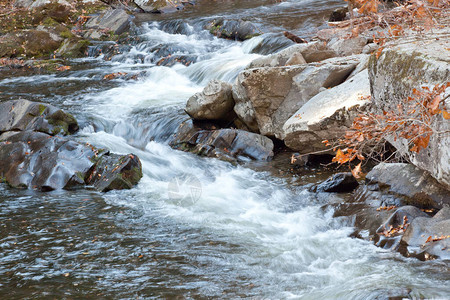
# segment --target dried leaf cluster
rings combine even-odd
[[[446,95],[446,91],[450,86],[450,81],[441,85],[436,85],[432,88],[424,87],[420,89],[413,89],[412,95],[396,106],[396,109],[389,111],[384,111],[380,114],[368,113],[361,114],[355,118],[351,127],[341,139],[339,139],[335,148],[336,154],[332,161],[341,164],[349,163],[356,159],[363,161],[367,156],[371,157],[374,154],[366,151],[367,148],[374,149],[373,145],[378,145],[383,144],[387,135],[395,140],[402,138],[407,141],[409,151],[418,153],[427,147],[433,134],[444,134],[449,132],[436,132],[432,126],[433,122],[440,116],[445,120],[450,120],[450,114],[444,102],[450,95]],[[361,162],[353,170],[354,175],[358,175],[361,171]],[[324,141],[325,145],[330,145],[329,141]]]

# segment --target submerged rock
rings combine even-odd
[[[342,137],[351,126],[354,118],[358,113],[358,109],[360,109],[369,103],[370,88],[367,70],[358,74],[350,80],[343,83],[333,88],[325,90],[319,93],[312,98],[290,117],[283,126],[283,136],[286,146],[301,153],[307,153],[326,149],[327,147],[323,142],[325,139],[331,141]]]
[[[186,112],[193,118],[197,120],[216,120],[233,121],[235,116],[233,109],[235,103],[232,96],[232,86],[228,83],[217,80],[212,80],[207,85],[202,92],[197,93],[188,99],[186,106]]]
[[[22,99],[20,100],[13,100],[0,103],[0,133],[8,131],[23,131],[28,130],[41,132],[53,135],[60,134],[65,135],[72,134],[78,130],[78,125],[76,119],[71,115],[51,105],[43,103],[27,101]]]
[[[190,120],[182,123],[169,144],[172,148],[197,154],[202,156],[215,157],[224,160],[231,161],[252,159],[257,160],[270,160],[273,156],[273,142],[269,138],[253,133],[237,129],[203,129],[196,126]]]

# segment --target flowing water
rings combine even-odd
[[[350,218],[333,218],[333,210],[325,205],[341,201],[350,196],[325,195],[308,192],[306,186],[324,177],[313,171],[298,175],[281,175],[276,161],[271,163],[237,165],[173,150],[167,144],[168,138],[187,116],[183,112],[184,103],[192,94],[201,90],[209,80],[216,78],[231,82],[252,59],[287,46],[279,32],[286,29],[306,37],[323,24],[323,17],[342,3],[335,1],[200,1],[197,7],[174,15],[148,16],[138,28],[138,41],[123,47],[109,61],[103,56],[72,61],[72,70],[50,75],[17,73],[0,75],[0,100],[7,100],[19,97],[51,103],[75,114],[82,128],[76,138],[118,153],[135,153],[143,163],[144,176],[135,189],[102,193],[89,190],[39,192],[15,190],[0,184],[0,299],[37,298],[42,299],[109,298],[233,298],[248,297],[272,299],[376,299],[400,296],[415,298],[448,298],[450,294],[448,263],[435,261],[423,262],[377,248],[371,242],[349,237],[353,231]],[[251,19],[268,33],[243,43],[215,38],[200,27],[217,16]],[[158,66],[159,53],[164,51],[189,58],[195,62],[189,65]],[[104,76],[115,71],[138,75],[138,79],[102,80]]]

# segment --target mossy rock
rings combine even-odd
[[[67,39],[61,44],[60,48],[56,50],[56,54],[64,58],[76,58],[85,56],[86,50],[87,50],[90,43],[88,40],[82,39],[76,37],[72,37],[72,38]]]
[[[37,8],[32,11],[33,19],[33,24],[37,25],[41,23],[48,18],[52,19],[58,23],[67,23],[69,20],[69,18],[72,14],[69,7],[65,5],[54,2],[49,3]]]
[[[130,189],[139,182],[143,175],[141,162],[136,155],[130,154],[122,156],[115,154],[106,154],[101,156],[98,161],[90,171],[88,177],[87,175],[86,183],[93,186],[98,190],[104,192],[112,190]]]

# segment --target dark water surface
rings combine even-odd
[[[282,172],[289,159],[288,155],[269,163],[250,163],[238,166],[173,150],[167,146],[167,138],[187,116],[183,112],[184,103],[193,94],[201,90],[209,80],[216,78],[231,82],[252,59],[290,44],[279,33],[286,29],[307,38],[319,27],[324,26],[324,19],[330,11],[345,3],[338,1],[200,1],[198,5],[177,14],[140,16],[139,40],[107,61],[100,57],[72,61],[72,70],[54,74],[0,73],[0,101],[21,97],[54,104],[74,114],[82,127],[76,138],[118,153],[135,153],[141,158],[145,175],[136,188],[126,191],[113,191],[104,194],[89,190],[63,191],[41,193],[11,189],[5,184],[0,184],[0,299],[60,299],[201,298],[334,299],[384,299],[390,296],[403,296],[411,298],[449,298],[450,292],[448,264],[434,261],[422,262],[380,249],[368,242],[350,237],[352,220],[332,217],[333,209],[323,207],[327,203],[341,201],[350,196],[324,195],[307,192],[307,186],[328,176],[323,170],[304,171],[298,175]],[[200,26],[218,16],[247,19],[257,23],[264,35],[242,43],[214,38]],[[170,67],[156,66],[161,50],[172,54],[194,57],[196,62],[187,67],[179,64]],[[102,80],[103,76],[115,72],[139,74],[139,80]],[[175,197],[173,187],[175,178],[195,181],[195,190],[182,185]]]

